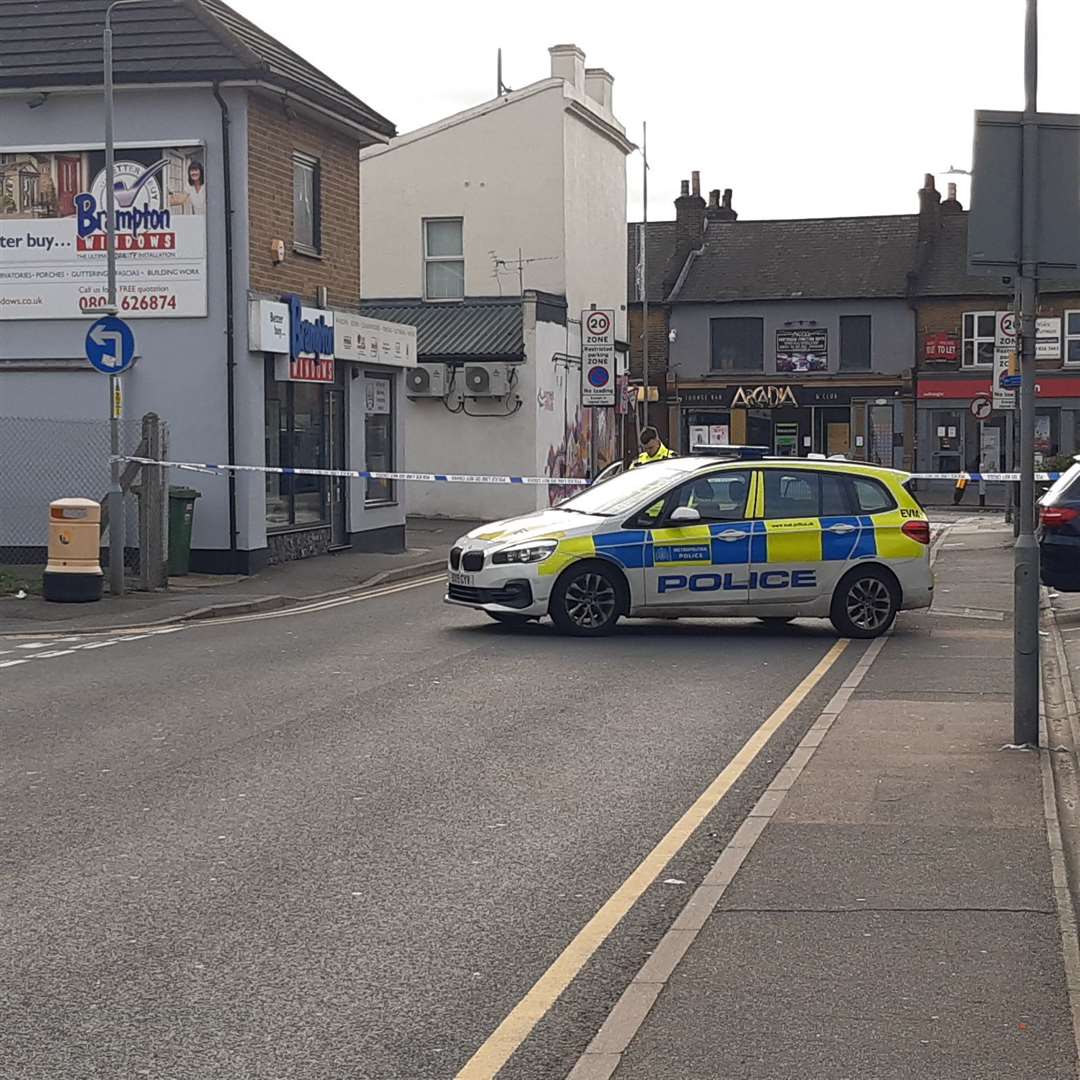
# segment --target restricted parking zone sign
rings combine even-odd
[[[582,312],[582,375],[581,394],[582,406],[614,407],[616,403],[616,380],[614,346],[614,310],[591,309]]]

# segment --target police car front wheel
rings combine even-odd
[[[840,636],[851,638],[874,638],[886,632],[894,620],[900,605],[899,588],[890,574],[880,568],[870,566],[853,570],[841,580],[833,597],[830,618]]]
[[[581,636],[598,636],[608,633],[613,629],[624,609],[624,587],[616,572],[599,562],[583,562],[568,569],[560,576],[552,592],[549,613],[557,628],[565,633]]]

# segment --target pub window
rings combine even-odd
[[[871,317],[867,315],[840,316],[840,353],[839,366],[840,370],[869,370],[871,366]]]
[[[992,312],[966,312],[963,317],[963,367],[993,365],[995,336],[996,314]]]
[[[711,349],[711,370],[716,371],[761,371],[764,367],[763,330],[763,318],[724,317],[710,319]]]
[[[304,254],[321,255],[321,169],[318,159],[299,153],[293,153],[294,248]]]
[[[463,218],[443,218],[438,219],[427,219],[423,222],[424,236],[425,277],[424,282],[425,298],[429,300],[463,299],[464,290]]]
[[[1065,363],[1080,365],[1080,310],[1069,310],[1064,313],[1065,329]]]

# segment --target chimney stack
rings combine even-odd
[[[613,77],[604,68],[585,68],[585,90],[587,97],[593,101],[604,111],[610,114],[613,110]]]
[[[722,201],[720,189],[716,189],[710,192],[709,206],[706,210],[706,217],[708,221],[733,221],[737,219],[737,213],[731,207],[732,195],[732,189],[724,189]]]
[[[918,239],[922,241],[932,240],[936,237],[940,224],[940,206],[941,198],[935,187],[934,176],[928,173],[924,177],[924,186],[919,192],[919,206]]]
[[[700,194],[700,173],[695,171],[692,175],[692,181],[682,180],[681,185],[681,195],[675,200],[676,222],[676,247],[686,252],[702,247],[706,212],[706,205]]]
[[[561,78],[575,88],[579,94],[584,95],[586,89],[585,54],[579,47],[573,44],[559,44],[548,49],[551,60],[551,77],[556,78]]]
[[[962,205],[958,200],[956,196],[956,183],[950,182],[947,186],[947,199],[941,203],[940,212],[942,215],[962,213],[963,209]]]

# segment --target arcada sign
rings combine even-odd
[[[749,388],[739,387],[732,398],[731,407],[762,408],[778,408],[788,405],[797,408],[798,402],[791,386],[766,385]]]

